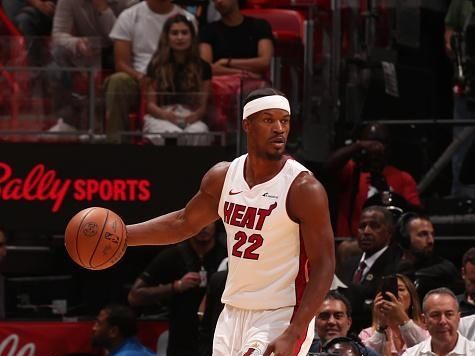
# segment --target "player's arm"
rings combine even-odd
[[[127,242],[128,246],[141,245],[162,245],[180,242],[195,235],[204,228],[219,218],[218,211],[218,205],[226,173],[229,166],[229,162],[222,162],[211,168],[205,175],[202,180],[199,191],[187,204],[185,208],[141,223],[127,226]]]
[[[309,322],[315,316],[329,289],[333,278],[335,265],[334,238],[330,220],[327,195],[322,185],[311,174],[302,173],[293,183],[289,192],[287,207],[290,217],[300,225],[300,229],[308,259],[309,280],[304,292],[301,302],[291,323],[282,335],[270,344],[264,355],[269,355],[272,351],[280,355],[290,355],[298,339],[306,334]]]

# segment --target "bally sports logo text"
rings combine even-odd
[[[22,177],[17,177],[11,166],[4,162],[0,162],[0,201],[53,201],[51,212],[58,212],[67,196],[77,201],[90,201],[94,200],[111,201],[149,201],[151,197],[150,187],[151,185],[150,180],[133,178],[109,179],[67,178],[59,178],[55,169],[47,169],[44,164],[38,164],[34,166]]]

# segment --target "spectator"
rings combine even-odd
[[[205,293],[206,281],[217,269],[220,263],[226,255],[225,248],[216,242],[215,235],[215,224],[213,223],[203,230],[197,235],[187,241],[169,248],[158,255],[135,282],[129,294],[129,301],[131,305],[136,306],[150,305],[168,299],[170,312],[169,321],[169,339],[167,351],[167,356],[180,356],[195,355],[198,349],[198,307]]]
[[[89,0],[85,1],[69,0],[59,0],[53,22],[52,41],[52,52],[54,61],[49,64],[51,70],[46,73],[48,81],[48,89],[52,91],[51,95],[54,99],[55,113],[60,119],[48,131],[75,131],[79,128],[85,129],[86,118],[89,108],[86,101],[80,99],[86,92],[79,92],[77,88],[74,93],[79,95],[71,95],[76,83],[88,83],[90,73],[83,71],[68,72],[61,71],[61,67],[102,68],[109,71],[114,68],[112,42],[108,36],[118,15],[126,8],[138,2],[138,0]]]
[[[194,21],[193,16],[178,6],[173,4],[171,0],[145,0],[126,10],[118,18],[111,32],[110,36],[114,43],[114,61],[117,72],[107,79],[105,84],[106,96],[106,131],[110,142],[117,143],[130,140],[121,138],[119,132],[131,129],[128,114],[137,106],[143,78],[148,64],[157,47],[164,23],[170,17],[180,13],[186,16],[190,21]]]
[[[322,305],[315,319],[315,328],[316,334],[314,339],[310,348],[310,352],[318,353],[323,351],[323,345],[327,344],[329,340],[336,338],[347,337],[352,322],[351,313],[351,304],[345,296],[336,291],[330,291],[326,296]],[[369,356],[377,356],[378,354],[373,350],[361,344],[357,345],[359,351]]]
[[[461,268],[462,275],[465,285],[465,292],[457,296],[462,317],[475,314],[475,247],[473,247],[468,250],[464,253],[462,260],[462,270]]]
[[[375,298],[373,310],[373,323],[372,327],[362,330],[360,336],[364,344],[376,350],[380,355],[387,356],[396,356],[400,355],[409,347],[413,346],[426,339],[429,335],[427,331],[422,328],[420,301],[413,283],[405,276],[401,275],[397,275],[397,296],[387,291],[386,296],[389,300],[383,298],[383,296],[380,291]]]
[[[451,0],[445,20],[445,46],[448,54],[453,58],[452,38],[455,33],[464,34],[468,25],[473,26],[472,20],[474,8],[472,0]],[[462,182],[460,174],[468,153],[475,140],[475,136],[472,132],[465,141],[457,150],[452,157],[452,183],[451,192],[454,197],[475,197],[475,182]],[[454,102],[453,115],[454,119],[463,120],[473,119],[475,116],[475,109],[469,102],[467,95],[464,91],[467,88],[462,88],[462,92],[458,92],[454,90]],[[453,136],[454,140],[473,129],[474,128],[455,125],[453,129]],[[465,75],[469,75],[470,69],[464,68]],[[465,53],[460,56],[465,56]]]
[[[212,0],[216,9],[221,14],[221,19],[204,26],[200,34],[200,50],[202,58],[212,66],[213,79],[212,83],[213,101],[210,125],[214,131],[240,131],[235,118],[241,109],[241,99],[246,97],[248,93],[254,90],[268,86],[268,80],[270,72],[270,65],[274,47],[272,30],[269,23],[262,19],[245,16],[240,12],[238,0]]]
[[[107,0],[92,0],[88,1],[66,0],[59,0],[54,18],[52,35],[55,54],[58,63],[67,66],[86,66],[98,63],[98,59],[102,59],[102,67],[110,70],[114,69],[113,60],[112,40],[110,40],[109,35],[119,14],[125,9],[137,3],[139,0],[119,0],[115,1]]]
[[[423,303],[423,321],[430,335],[428,339],[408,349],[404,352],[403,356],[443,355],[475,355],[475,342],[470,341],[458,333],[460,315],[456,297],[450,289],[444,288],[438,288],[428,292],[424,298]]]
[[[180,133],[205,133],[209,131],[207,125],[201,120],[204,118],[210,85],[211,71],[209,64],[200,58],[196,33],[193,23],[183,15],[179,14],[169,18],[164,25],[158,48],[151,60],[146,72],[149,83],[147,87],[147,115],[145,116],[143,129],[144,133],[153,133],[146,136],[155,144],[162,145],[166,142],[163,136],[154,134],[171,132]],[[206,144],[208,137],[184,135],[184,137],[178,139],[179,143],[199,145]]]
[[[213,337],[219,316],[224,306],[221,300],[222,295],[224,291],[228,272],[228,270],[219,270],[218,266],[218,271],[212,276],[209,282],[207,293],[205,297],[204,304],[205,305],[199,331],[200,339],[200,356],[212,356]]]
[[[389,190],[405,199],[409,206],[420,206],[421,204],[414,179],[406,172],[400,170],[391,165],[387,161],[389,146],[389,133],[386,126],[377,123],[373,123],[363,127],[357,141],[334,152],[329,158],[326,165],[329,172],[337,177],[339,191],[338,198],[338,211],[336,225],[336,236],[353,237],[357,234],[358,224],[362,209],[367,199],[376,194]]]
[[[51,31],[53,15],[54,15],[56,6],[56,0],[2,0],[2,6],[6,14],[20,31],[20,32],[26,36],[48,36]]]
[[[140,343],[136,337],[137,331],[137,325],[135,313],[129,307],[121,305],[110,305],[101,310],[98,315],[93,327],[92,344],[95,347],[101,347],[106,349],[109,356],[155,356],[152,352]]]
[[[5,318],[5,299],[4,282],[4,278],[2,274],[0,272],[0,320],[6,319]],[[0,263],[5,259],[7,252],[7,236],[4,230],[0,229]]]
[[[202,57],[212,66],[213,75],[220,75],[239,74],[244,71],[256,76],[264,77],[269,72],[271,59],[273,52],[273,37],[271,28],[267,21],[242,15],[239,8],[238,0],[213,0],[216,9],[221,15],[221,20],[211,23],[204,27],[200,35],[201,44],[200,49]]]
[[[371,326],[371,315],[372,303],[376,295],[381,277],[387,275],[395,273],[399,262],[401,252],[398,246],[391,244],[392,233],[394,224],[391,212],[384,208],[376,206],[366,208],[361,215],[358,231],[358,235],[357,239],[359,247],[362,251],[359,255],[340,264],[337,269],[337,275],[342,282],[346,284],[349,288],[340,290],[350,299],[353,310],[353,329],[360,331],[363,327]]]
[[[399,243],[403,251],[399,268],[399,272],[408,276],[415,283],[420,299],[424,297],[425,293],[432,289],[440,287],[447,287],[453,289],[457,287],[457,279],[458,271],[453,263],[445,259],[434,254],[435,241],[434,234],[434,227],[429,217],[420,213],[409,212],[401,216],[396,227],[394,240]]]

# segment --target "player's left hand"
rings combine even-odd
[[[294,336],[284,332],[284,333],[269,344],[264,353],[263,356],[272,356],[270,355],[279,356],[292,356],[297,340]]]

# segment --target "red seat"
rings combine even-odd
[[[331,7],[331,0],[249,0],[245,3],[247,7],[260,7],[283,8],[288,8],[306,6],[314,6],[320,9],[324,9],[325,11],[329,11]]]
[[[13,23],[7,16],[1,7],[0,8],[0,35],[5,36],[5,35],[14,36],[21,36],[20,32]]]
[[[29,82],[30,74],[24,71],[12,72],[3,68],[5,67],[21,67],[27,65],[27,55],[25,39],[10,19],[7,17],[2,8],[0,8],[0,77],[1,84],[0,87],[0,106],[7,110],[2,110],[2,115],[9,115],[10,119],[7,125],[8,127],[15,128],[18,123],[18,118],[21,107],[25,102],[29,88]]]
[[[270,24],[274,35],[277,40],[292,41],[296,40],[303,43],[304,38],[305,22],[306,20],[303,14],[299,11],[287,9],[271,9],[267,8],[263,9],[253,9],[249,8],[247,9],[242,9],[242,14],[249,16],[267,20]]]

